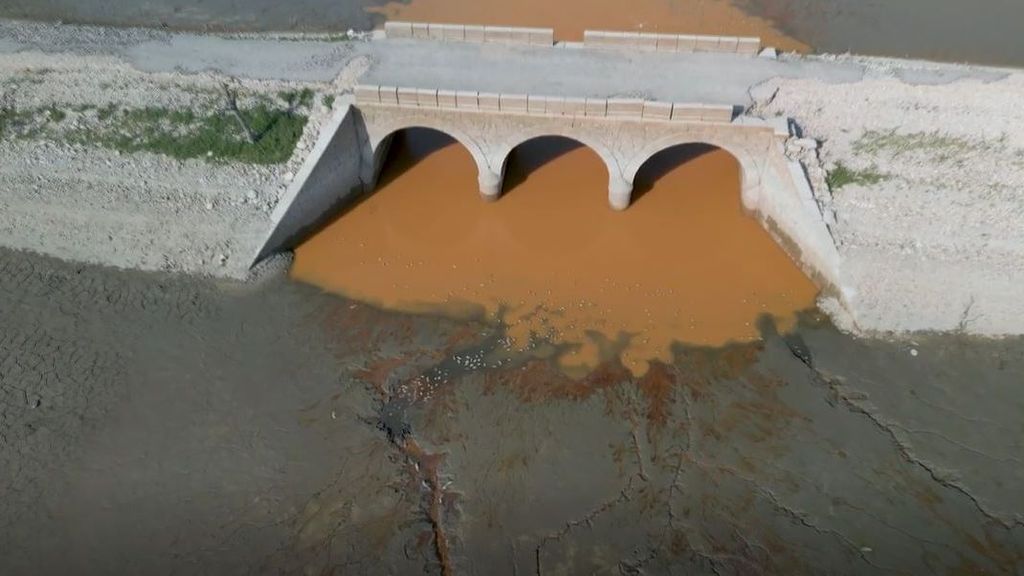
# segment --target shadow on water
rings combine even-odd
[[[558,136],[543,136],[528,140],[514,148],[506,161],[506,171],[503,192],[508,193],[527,181],[530,175],[551,162],[575,150],[584,147],[582,143],[569,138]]]
[[[461,146],[454,138],[440,131],[428,128],[408,128],[396,132],[392,137],[390,146],[383,161],[378,179],[373,190],[369,190],[346,202],[338,208],[336,213],[310,229],[309,233],[304,235],[305,239],[313,238],[356,209],[377,192],[401,177],[419,163],[434,154],[450,146]]]
[[[414,166],[439,151],[449,146],[460,145],[454,138],[440,131],[428,128],[409,128],[396,132],[392,137],[390,148],[384,161],[376,189],[386,186],[403,175]]]
[[[704,155],[718,150],[716,146],[700,143],[693,143],[674,146],[661,151],[654,155],[643,164],[634,179],[634,185],[632,199],[634,205],[654,188],[657,182],[675,169]]]

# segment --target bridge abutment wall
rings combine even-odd
[[[365,191],[371,190],[376,179],[376,169],[372,150],[368,147],[365,126],[358,110],[349,98],[348,104],[343,101],[331,119],[322,129],[318,141],[272,214],[272,227],[253,259],[254,264],[275,253],[292,249],[325,224],[345,206]]]

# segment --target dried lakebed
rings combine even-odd
[[[793,334],[784,337],[762,322],[762,342],[724,349],[676,349],[671,362],[656,364],[640,379],[614,362],[579,380],[567,379],[549,359],[505,351],[500,330],[486,324],[382,311],[279,279],[257,287],[154,273],[124,272],[2,250],[0,264],[0,488],[2,494],[0,572],[5,574],[214,573],[460,574],[1015,573],[1024,568],[1020,424],[1024,341],[927,336],[906,344],[849,338],[809,314]]]

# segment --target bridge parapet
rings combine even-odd
[[[586,30],[584,34],[584,43],[585,47],[643,49],[643,50],[667,52],[711,52],[750,55],[757,55],[761,47],[761,38],[751,37],[696,35]]]
[[[385,23],[385,38],[396,38],[427,39],[444,41],[538,45],[552,46],[554,42],[554,30],[549,28],[514,27],[470,25],[397,21],[389,21]]]
[[[692,103],[678,103],[622,98],[591,98],[446,90],[374,85],[360,85],[355,88],[356,104],[366,104],[411,107],[451,109],[469,111],[497,111],[512,114],[582,117],[612,117],[622,119],[638,119],[650,121],[666,121],[731,123],[742,107],[727,105]]]

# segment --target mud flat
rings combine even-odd
[[[721,349],[682,348],[639,379],[615,361],[580,379],[566,378],[554,362],[504,350],[501,333],[482,323],[382,311],[283,281],[254,287],[167,274],[121,271],[2,250],[0,260],[0,548],[0,572],[11,575],[208,572],[221,574],[344,573],[489,573],[628,573],[763,574],[1015,573],[1024,568],[1024,519],[1020,515],[1023,447],[1019,430],[1024,341],[980,341],[965,337],[932,337],[906,344],[851,338],[810,317],[786,339],[763,323],[763,342]],[[435,541],[446,541],[443,563]]]

